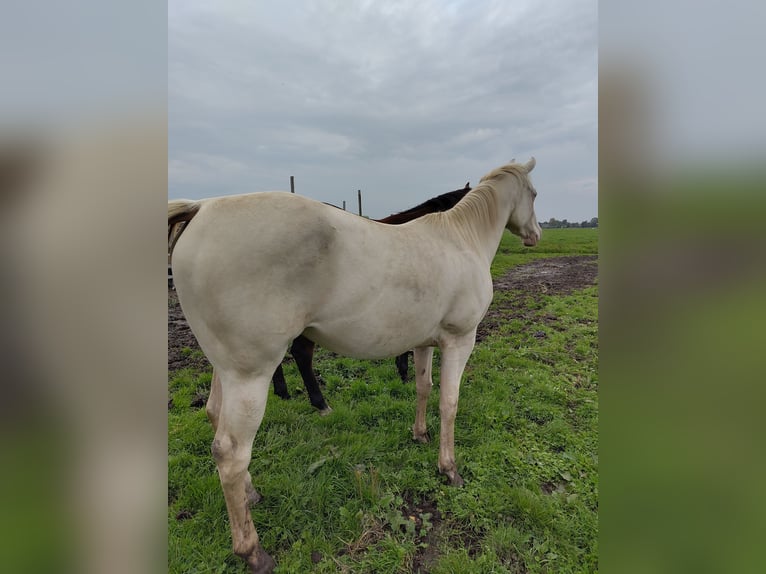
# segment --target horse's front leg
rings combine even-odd
[[[432,369],[433,347],[423,347],[414,349],[414,365],[416,377],[416,381],[417,401],[415,422],[413,426],[413,439],[422,443],[427,443],[429,440],[426,423],[426,412],[427,402],[431,392],[432,386]]]
[[[275,395],[279,396],[281,398],[286,400],[290,398],[290,394],[289,393],[284,375],[282,364],[280,363],[277,367],[272,377],[272,381]]]
[[[464,369],[475,343],[475,330],[467,334],[459,337],[450,337],[441,342],[440,409],[440,442],[438,466],[441,473],[445,474],[453,486],[462,486],[464,482],[457,470],[454,451],[454,424],[457,410],[460,384]]]
[[[310,404],[318,409],[321,415],[328,415],[332,410],[326,402],[320,389],[319,384],[313,369],[313,355],[315,346],[314,342],[301,335],[294,340],[291,347],[291,352],[304,382],[304,385],[309,395]]]
[[[409,351],[395,357],[395,363],[396,367],[401,380],[406,383],[408,379],[408,363]]]

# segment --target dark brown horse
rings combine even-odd
[[[313,356],[315,343],[302,335],[293,340],[290,350],[296,363],[309,396],[310,403],[324,414],[331,410],[327,404],[320,389],[318,380],[313,368]],[[396,225],[408,222],[430,213],[446,211],[455,206],[471,189],[468,182],[464,188],[446,193],[430,199],[415,207],[389,216],[376,221],[383,223]],[[277,368],[272,379],[275,394],[284,399],[290,398],[281,364]],[[399,375],[404,383],[408,380],[408,352],[396,357],[396,364]]]

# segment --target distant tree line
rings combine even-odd
[[[592,217],[589,221],[575,222],[570,222],[566,219],[558,220],[554,218],[550,218],[547,222],[540,222],[540,226],[543,228],[594,228],[598,227],[598,217]]]

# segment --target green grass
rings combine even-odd
[[[393,361],[363,361],[335,357],[318,348],[314,365],[327,384],[324,394],[334,410],[329,417],[319,417],[302,394],[286,402],[271,395],[262,426],[255,440],[250,471],[264,500],[251,512],[263,544],[278,563],[277,572],[314,572],[395,573],[412,571],[414,563],[432,573],[596,572],[598,487],[597,288],[593,287],[568,295],[529,299],[525,318],[506,324],[476,347],[465,371],[455,429],[456,457],[466,487],[450,488],[438,473],[438,349],[434,358],[434,387],[428,406],[429,445],[412,442],[411,433],[415,407],[415,384],[399,382]],[[210,449],[213,435],[203,409],[190,407],[191,399],[210,385],[210,372],[173,372],[169,382],[173,405],[169,412],[169,572],[245,572],[244,564],[231,553],[227,512]],[[524,249],[517,238],[505,235],[492,269],[494,277],[533,258],[597,252],[597,229],[547,230],[535,249]],[[303,388],[295,365],[287,365],[285,371],[291,393]],[[503,293],[499,297],[526,295]]]

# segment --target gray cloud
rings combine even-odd
[[[381,217],[477,179],[512,157],[537,156],[538,216],[581,220],[596,216],[597,126],[597,15],[595,2],[509,3],[505,1],[344,2],[234,3],[183,2],[172,0],[169,5],[169,176],[171,197],[200,197],[289,187],[289,175],[296,175],[297,192],[329,202],[355,201],[356,189],[363,189],[367,215]]]

